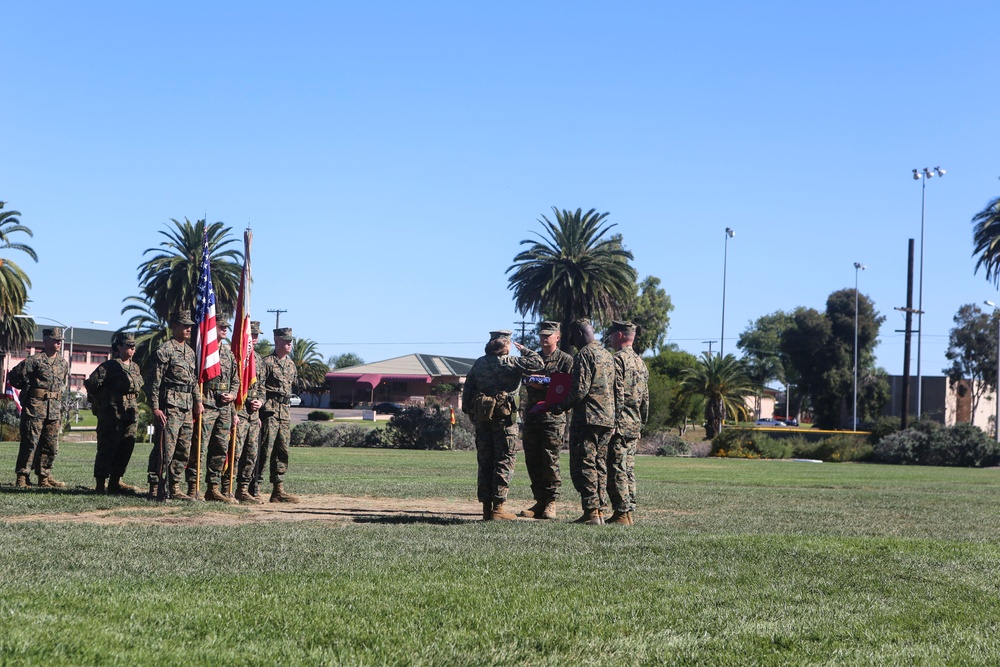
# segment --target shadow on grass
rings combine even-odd
[[[456,525],[460,525],[473,522],[475,520],[455,517],[445,517],[438,515],[418,516],[420,515],[383,515],[381,516],[361,516],[354,519],[355,523],[366,523],[392,525],[420,524],[450,526]]]
[[[41,488],[36,485],[26,488],[17,488],[12,485],[4,485],[0,487],[0,495],[36,495],[40,494],[66,496],[98,496],[95,490],[89,487],[80,486],[61,488],[55,488],[49,487]]]
[[[269,512],[298,516],[303,518],[310,517],[323,518],[337,517],[360,523],[405,524],[457,525],[479,520],[478,515],[470,514],[445,514],[419,510],[391,510],[357,507],[346,507],[336,508],[284,507],[278,510],[269,508]]]

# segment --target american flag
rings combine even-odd
[[[19,391],[11,385],[8,380],[5,384],[4,393],[6,397],[13,401],[18,414],[20,414],[22,407],[19,398]]]
[[[198,379],[201,384],[220,375],[221,371],[218,336],[216,325],[216,299],[211,277],[210,253],[207,234],[207,229],[204,234],[204,242],[201,271],[198,286],[196,306],[197,341],[195,349],[198,367]]]
[[[244,234],[244,266],[241,278],[233,329],[232,348],[240,374],[241,384],[239,393],[236,400],[237,407],[242,408],[251,385],[256,382],[255,358],[250,330],[250,302],[251,272],[250,253],[252,238],[252,231],[247,229]]]

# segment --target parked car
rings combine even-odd
[[[405,406],[399,403],[391,402],[383,402],[375,405],[374,409],[377,414],[397,414],[403,410]]]
[[[785,422],[777,420],[771,419],[759,419],[755,422],[756,426],[771,427],[782,427],[786,426]]]
[[[293,407],[301,406],[302,400],[298,395],[292,394],[289,400],[289,405]]]
[[[349,401],[331,401],[329,407],[332,409],[350,409],[354,407]]]

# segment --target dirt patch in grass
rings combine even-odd
[[[332,495],[302,495],[296,504],[266,502],[262,505],[242,505],[222,508],[218,503],[171,501],[162,504],[149,501],[137,501],[143,504],[111,509],[100,509],[77,513],[24,515],[3,517],[0,522],[9,523],[37,522],[54,523],[82,523],[112,525],[223,526],[268,522],[320,521],[335,524],[354,523],[457,523],[482,519],[482,504],[442,499],[413,499],[357,497]]]

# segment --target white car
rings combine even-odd
[[[773,427],[782,427],[786,426],[785,422],[777,420],[771,419],[759,419],[755,422],[756,426]]]
[[[289,404],[290,406],[295,407],[300,406],[303,400],[297,395],[290,395]]]

